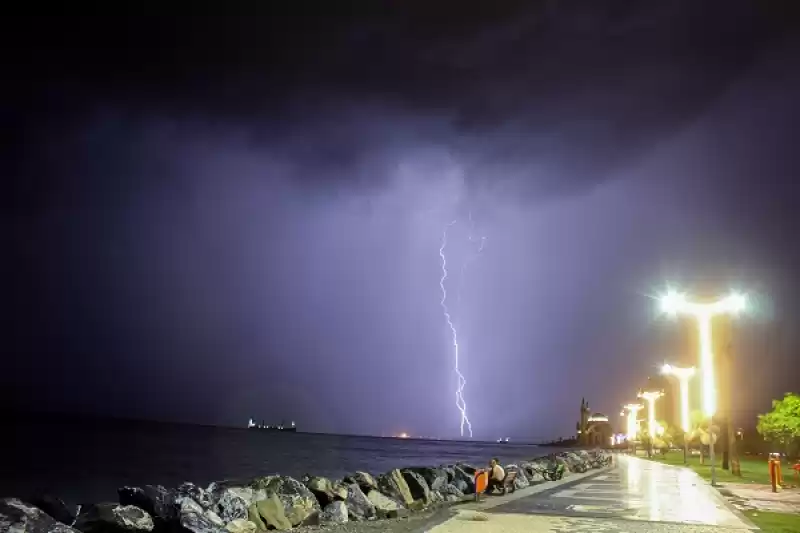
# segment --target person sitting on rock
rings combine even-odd
[[[502,490],[505,476],[504,469],[500,466],[498,458],[491,458],[490,464],[489,477],[485,493],[489,494],[493,492],[495,488]]]

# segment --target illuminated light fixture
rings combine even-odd
[[[684,433],[689,433],[691,429],[689,398],[689,389],[688,382],[695,373],[695,367],[689,367],[683,368],[673,366],[669,364],[664,364],[662,368],[662,374],[674,376],[679,382],[679,386],[681,413],[681,425]]]
[[[622,407],[628,411],[627,426],[627,439],[630,441],[635,441],[637,432],[637,422],[638,412],[644,407],[640,404],[628,404]]]
[[[679,313],[690,315],[697,320],[699,329],[700,355],[700,368],[703,394],[702,405],[704,414],[709,417],[713,416],[716,412],[717,406],[717,395],[713,365],[712,334],[712,317],[722,314],[737,314],[747,309],[747,299],[745,295],[738,293],[733,293],[726,297],[711,303],[704,304],[689,302],[684,294],[670,290],[660,298],[660,306],[662,311],[673,316]]]
[[[647,391],[645,392],[641,392],[637,395],[647,402],[648,412],[648,433],[652,441],[657,435],[657,424],[655,418],[655,401],[664,395],[662,391]]]

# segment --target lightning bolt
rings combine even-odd
[[[469,435],[472,438],[472,427],[466,412],[466,405],[463,395],[463,391],[466,384],[466,381],[459,369],[459,348],[456,328],[453,322],[446,302],[447,298],[447,292],[445,286],[445,282],[448,276],[446,257],[444,251],[447,244],[447,230],[454,225],[457,220],[454,220],[444,227],[439,254],[441,259],[442,271],[442,276],[440,280],[440,286],[442,293],[442,298],[440,302],[447,323],[451,331],[454,351],[454,368],[458,381],[456,393],[456,405],[461,414],[460,429],[460,433],[463,438],[464,434],[464,429],[465,423],[468,429]]]

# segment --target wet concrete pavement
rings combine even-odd
[[[485,503],[472,505],[450,520],[432,529],[431,533],[487,531],[507,532],[526,531],[654,531],[677,531],[681,533],[705,531],[741,531],[755,528],[744,517],[730,506],[719,493],[690,470],[661,464],[627,456],[618,456],[614,468],[553,487],[540,486],[537,492],[508,500],[501,498],[488,499]]]

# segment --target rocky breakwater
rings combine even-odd
[[[394,470],[375,476],[365,472],[356,472],[340,480],[308,475],[298,480],[287,476],[273,475],[242,481],[215,482],[204,488],[188,482],[176,488],[149,485],[141,487],[123,487],[118,490],[118,501],[83,505],[73,509],[57,498],[43,497],[25,499],[7,498],[0,500],[0,531],[23,533],[249,533],[268,530],[288,530],[302,526],[342,524],[351,521],[365,521],[403,517],[412,512],[429,509],[470,498],[475,492],[475,468],[464,463],[434,467],[414,467]],[[579,451],[539,458],[507,465],[505,470],[518,472],[514,482],[518,489],[552,480],[554,471],[565,475],[603,466],[602,453]]]

